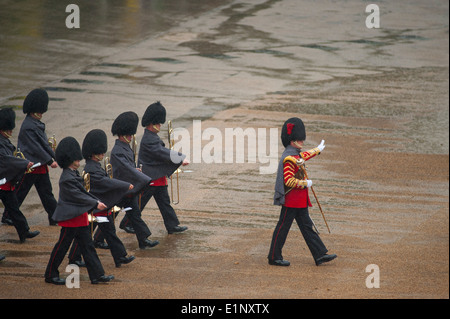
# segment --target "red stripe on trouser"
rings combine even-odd
[[[285,207],[285,211],[284,213],[283,220],[279,228],[277,233],[273,244],[272,259],[273,261],[274,257],[275,249],[278,236],[280,231],[282,227],[283,226],[287,211],[287,207]]]
[[[21,180],[19,184],[18,183],[16,190],[15,188],[16,194],[18,192],[22,185],[25,178],[25,175],[24,175]]]
[[[64,227],[64,232],[62,236],[58,246],[57,249],[56,249],[51,262],[49,270],[49,274],[50,276],[52,272],[52,268],[54,260],[54,259],[56,256],[62,242],[63,241],[67,231]]]
[[[78,246],[78,241],[76,241],[72,244],[74,244],[73,250],[73,254],[69,257],[69,261],[74,261],[73,259],[73,255],[74,257],[76,250],[77,252]]]

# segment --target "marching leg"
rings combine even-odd
[[[65,285],[65,280],[60,278],[58,269],[62,262],[76,234],[77,229],[69,227],[62,227],[60,232],[60,236],[53,249],[51,253],[50,257],[45,273],[45,282],[50,283],[57,285]]]
[[[268,257],[269,264],[279,266],[288,266],[290,265],[289,261],[283,259],[282,253],[282,249],[285,243],[286,239],[294,218],[294,216],[289,208],[282,206],[278,223],[277,224],[273,233],[272,240],[269,252]]]

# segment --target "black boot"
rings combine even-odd
[[[316,266],[319,266],[320,264],[328,262],[336,258],[337,256],[336,254],[332,254],[330,255],[326,254],[320,257],[316,260],[315,259]]]
[[[156,240],[154,241],[147,239],[145,239],[145,240],[139,243],[139,248],[144,249],[148,247],[150,247],[150,248],[155,246],[159,244],[159,241]]]

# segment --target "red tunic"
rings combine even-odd
[[[58,225],[62,227],[80,227],[87,226],[89,225],[88,214],[87,212],[83,214],[69,220],[58,222]]]
[[[13,185],[9,182],[6,183],[2,185],[0,185],[0,190],[7,191],[13,191],[15,189]]]
[[[48,172],[48,167],[47,165],[43,165],[34,169],[30,172],[27,172],[27,174],[47,174]],[[5,183],[7,184],[0,185],[0,190],[8,191],[12,191],[16,189],[15,188],[10,182]]]
[[[316,148],[309,151],[302,152],[297,156],[289,156],[284,159],[283,169],[284,177],[284,183],[289,191],[285,196],[285,202],[284,206],[292,208],[304,208],[308,206],[312,206],[311,202],[309,198],[308,189],[306,186],[306,179],[301,180],[296,178],[295,175],[300,169],[298,165],[295,162],[301,158],[302,158],[306,161],[320,154],[320,150]]]
[[[105,217],[111,214],[111,210],[105,210],[101,211],[94,213],[94,216],[103,216]]]
[[[43,165],[39,166],[33,169],[29,174],[47,174],[49,172],[48,167],[47,165]]]
[[[164,176],[160,178],[153,181],[151,181],[150,186],[164,186],[168,185],[167,182],[167,178]]]

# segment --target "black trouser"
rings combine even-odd
[[[168,231],[174,228],[180,224],[180,223],[174,210],[171,205],[171,201],[168,192],[168,186],[150,186],[145,189],[142,194],[141,201],[141,212],[143,210],[150,199],[154,197],[163,219],[165,227]]]
[[[93,244],[90,231],[90,226],[85,226],[81,227],[62,227],[59,238],[52,251],[45,273],[45,278],[50,278],[59,277],[59,273],[58,269],[62,262],[74,239],[77,240],[80,249],[88,271],[89,277],[91,281],[104,275],[104,270]]]
[[[98,223],[94,223],[94,229],[98,224],[98,229],[94,236],[94,242],[103,241],[103,238],[106,239],[112,255],[113,259],[115,263],[119,262],[120,258],[125,257],[127,254],[126,250],[121,240],[117,236],[113,218],[111,214],[108,217],[109,222]],[[69,262],[77,261],[81,261],[81,250],[77,240],[74,240],[71,249],[69,253]]]
[[[17,187],[15,191],[16,193],[19,206],[20,207],[28,194],[32,186],[34,185],[37,191],[43,206],[48,215],[48,220],[52,222],[51,218],[57,206],[57,202],[53,194],[51,181],[48,173],[44,174],[25,174]],[[9,213],[7,209],[5,209],[3,217],[8,219]]]
[[[282,249],[285,243],[289,231],[293,221],[295,219],[307,245],[315,261],[316,260],[328,252],[328,251],[317,233],[313,230],[313,223],[309,215],[308,208],[291,208],[282,206],[279,220],[273,233],[271,245],[268,257],[271,260],[282,260]]]
[[[130,197],[124,197],[121,202],[116,205],[122,208],[130,207],[132,209],[126,212],[126,217],[121,222],[121,226],[128,224],[126,223],[131,223],[131,225],[135,231],[136,236],[139,244],[141,243],[151,235],[151,232],[147,225],[143,220],[141,216],[141,211],[139,208],[138,199],[138,195]]]
[[[29,227],[26,219],[22,212],[20,211],[18,201],[16,195],[14,191],[10,191],[0,190],[0,199],[5,207],[5,211],[9,211],[8,217],[12,220],[21,241],[25,239],[27,234],[29,230]]]

